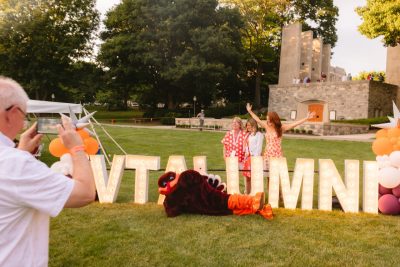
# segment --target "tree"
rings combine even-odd
[[[361,71],[357,76],[353,77],[353,80],[367,80],[368,78],[368,76],[372,76],[372,80],[377,81],[384,81],[386,76],[386,73],[383,71]],[[381,79],[383,80],[380,80]]]
[[[378,0],[367,0],[366,6],[357,8],[356,11],[363,19],[363,23],[358,28],[361,33],[371,39],[383,36],[383,42],[385,46],[395,46],[400,43],[400,1]]]
[[[0,0],[0,73],[13,78],[22,84],[32,98],[39,99],[50,99],[51,94],[55,94],[57,98],[65,97],[66,93],[62,89],[70,86],[73,64],[78,60],[89,56],[92,51],[92,46],[90,42],[98,25],[98,14],[94,7],[95,0],[56,0],[45,1],[39,0]]]
[[[313,30],[314,34],[322,36],[325,42],[334,46],[337,40],[336,30],[334,26],[338,15],[338,9],[333,4],[333,0],[272,0],[268,1],[260,0],[221,0],[222,3],[233,8],[238,8],[244,20],[245,24],[242,42],[245,50],[248,67],[247,73],[248,78],[255,80],[254,103],[256,107],[260,106],[261,85],[263,77],[269,77],[273,79],[268,81],[276,81],[277,73],[264,75],[267,67],[271,70],[277,72],[278,68],[274,65],[279,63],[280,44],[282,29],[284,25],[297,21],[302,21],[304,30]]]
[[[174,108],[178,102],[189,102],[196,95],[200,103],[207,105],[218,92],[218,87],[230,77],[232,73],[237,73],[240,68],[241,61],[240,46],[240,34],[238,28],[238,15],[227,11],[223,8],[217,8],[217,0],[178,0],[174,1],[164,0],[159,1],[141,0],[125,0],[113,10],[108,13],[105,23],[106,29],[102,35],[104,42],[101,48],[99,59],[105,67],[109,67],[108,76],[115,79],[110,82],[115,90],[120,91],[140,93],[143,99],[150,100],[154,103],[158,101],[167,103],[169,108]]]

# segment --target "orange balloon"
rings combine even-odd
[[[383,137],[387,137],[388,135],[388,130],[386,129],[381,129],[376,132],[376,137],[377,139]]]
[[[400,128],[399,128],[395,127],[397,128],[392,128],[388,129],[388,134],[386,135],[390,138],[395,137],[397,137],[395,138],[400,137]]]
[[[77,131],[77,132],[81,137],[83,140],[90,137],[89,133],[85,130],[84,129],[80,129],[78,130]]]
[[[400,145],[396,144],[394,145],[393,146],[393,150],[396,151],[400,150]]]
[[[85,148],[85,152],[90,155],[94,155],[98,152],[99,146],[97,140],[91,137],[90,137],[83,140]]]
[[[397,144],[398,138],[396,137],[393,137],[389,138],[389,139],[392,145],[393,143],[393,145]]]
[[[69,153],[69,151],[64,145],[61,140],[61,138],[56,138],[52,140],[49,145],[49,150],[50,154],[54,156],[55,157],[60,157],[65,154],[68,153]]]
[[[377,155],[382,155],[389,154],[393,151],[393,147],[389,139],[385,137],[384,137],[377,139],[373,142],[372,147],[373,152]]]

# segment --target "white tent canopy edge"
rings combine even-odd
[[[44,101],[34,100],[29,100],[27,104],[27,112],[30,113],[70,113],[70,107],[72,111],[72,112],[81,114],[83,111],[83,106],[80,104],[67,103],[57,102]]]
[[[27,113],[66,113],[69,115],[70,111],[81,114],[83,112],[86,116],[90,113],[80,104],[69,103],[57,102],[44,101],[36,100],[29,100],[27,104]],[[108,155],[98,135],[95,130],[94,126],[91,120],[93,120],[116,145],[124,154],[128,154],[126,152],[108,132],[104,128],[93,116],[89,121],[92,131],[99,144],[102,151],[109,165],[112,166]]]

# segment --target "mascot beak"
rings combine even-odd
[[[159,188],[159,193],[164,195],[168,195],[174,191],[179,180],[179,174],[173,173],[175,172],[169,172],[167,173],[166,173],[160,177],[158,182]]]

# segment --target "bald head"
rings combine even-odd
[[[18,83],[11,79],[6,77],[0,76],[0,110],[4,110],[14,105],[17,106],[25,111],[27,106],[27,102],[29,98],[24,90]]]

